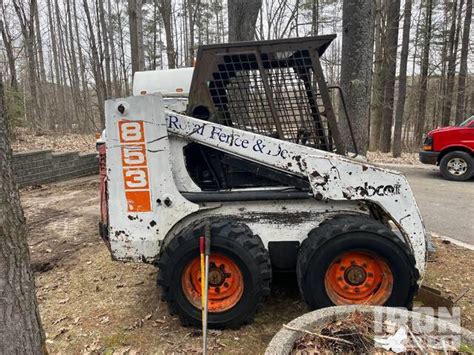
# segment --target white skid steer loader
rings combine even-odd
[[[209,327],[236,327],[251,320],[270,292],[273,271],[295,271],[302,297],[310,308],[349,304],[369,304],[410,307],[424,273],[427,238],[421,216],[406,178],[401,173],[376,167],[349,157],[346,150],[357,151],[355,142],[343,142],[338,129],[346,121],[336,117],[331,99],[333,90],[326,85],[319,58],[335,36],[319,36],[306,38],[203,46],[199,50],[185,114],[165,109],[161,95],[152,94],[106,101],[106,139],[100,145],[102,211],[101,234],[115,260],[152,263],[159,267],[158,283],[172,313],[177,314],[184,324],[201,325],[201,284],[199,254],[199,239],[206,225],[210,226],[211,244],[208,297]]]

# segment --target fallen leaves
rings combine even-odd
[[[137,329],[143,327],[144,321],[144,319],[137,319],[133,324],[125,328],[125,330],[129,330],[128,331]]]
[[[74,151],[85,152],[91,152],[95,151],[95,134],[58,133],[44,132],[38,134],[27,128],[15,128],[16,141],[12,142],[12,147],[14,152],[22,152],[40,150],[52,150],[56,152],[70,152]]]
[[[56,339],[57,338],[63,334],[69,331],[69,328],[63,327],[61,327],[52,337],[52,339]]]
[[[109,317],[107,316],[104,316],[100,317],[99,323],[101,324],[105,324],[109,323]]]
[[[64,304],[68,302],[69,302],[70,298],[68,297],[65,298],[60,300],[58,300],[58,304]]]
[[[51,323],[51,324],[55,325],[63,321],[64,320],[68,319],[68,317],[66,316],[62,316],[64,317],[59,318]]]
[[[367,152],[367,158],[369,163],[396,164],[420,165],[421,164],[418,153],[402,153],[402,156],[399,158],[394,158],[390,153],[372,152]]]

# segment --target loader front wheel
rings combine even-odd
[[[199,251],[199,238],[204,232],[204,223],[210,223],[211,229],[211,252],[209,263],[208,314],[209,328],[235,328],[245,323],[252,321],[257,309],[262,306],[264,298],[270,293],[271,269],[269,256],[260,239],[254,235],[246,225],[230,220],[219,220],[212,219],[194,223],[179,233],[165,245],[158,263],[159,270],[158,283],[161,287],[163,300],[167,301],[171,313],[179,316],[183,325],[201,326],[201,273]]]
[[[312,308],[320,308],[336,305],[363,304],[410,307],[417,288],[418,272],[415,266],[415,260],[405,244],[388,228],[380,222],[361,216],[351,216],[345,215],[328,220],[312,231],[301,247],[297,265],[297,273],[300,290],[307,304]]]

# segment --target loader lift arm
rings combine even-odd
[[[346,158],[337,154],[230,127],[202,120],[165,110],[166,126],[169,134],[178,136],[186,139],[280,171],[308,179],[314,198],[320,200],[363,200],[378,206],[392,222],[396,224],[413,253],[419,273],[423,276],[426,252],[426,234],[421,215],[410,187],[407,180],[403,174]]]

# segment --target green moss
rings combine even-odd
[[[103,338],[103,345],[105,348],[103,354],[108,354],[108,352],[106,351],[112,350],[111,354],[113,353],[114,349],[114,348],[121,347],[128,345],[129,343],[126,336],[123,332],[118,332],[120,333],[115,333],[110,335],[107,337]]]

